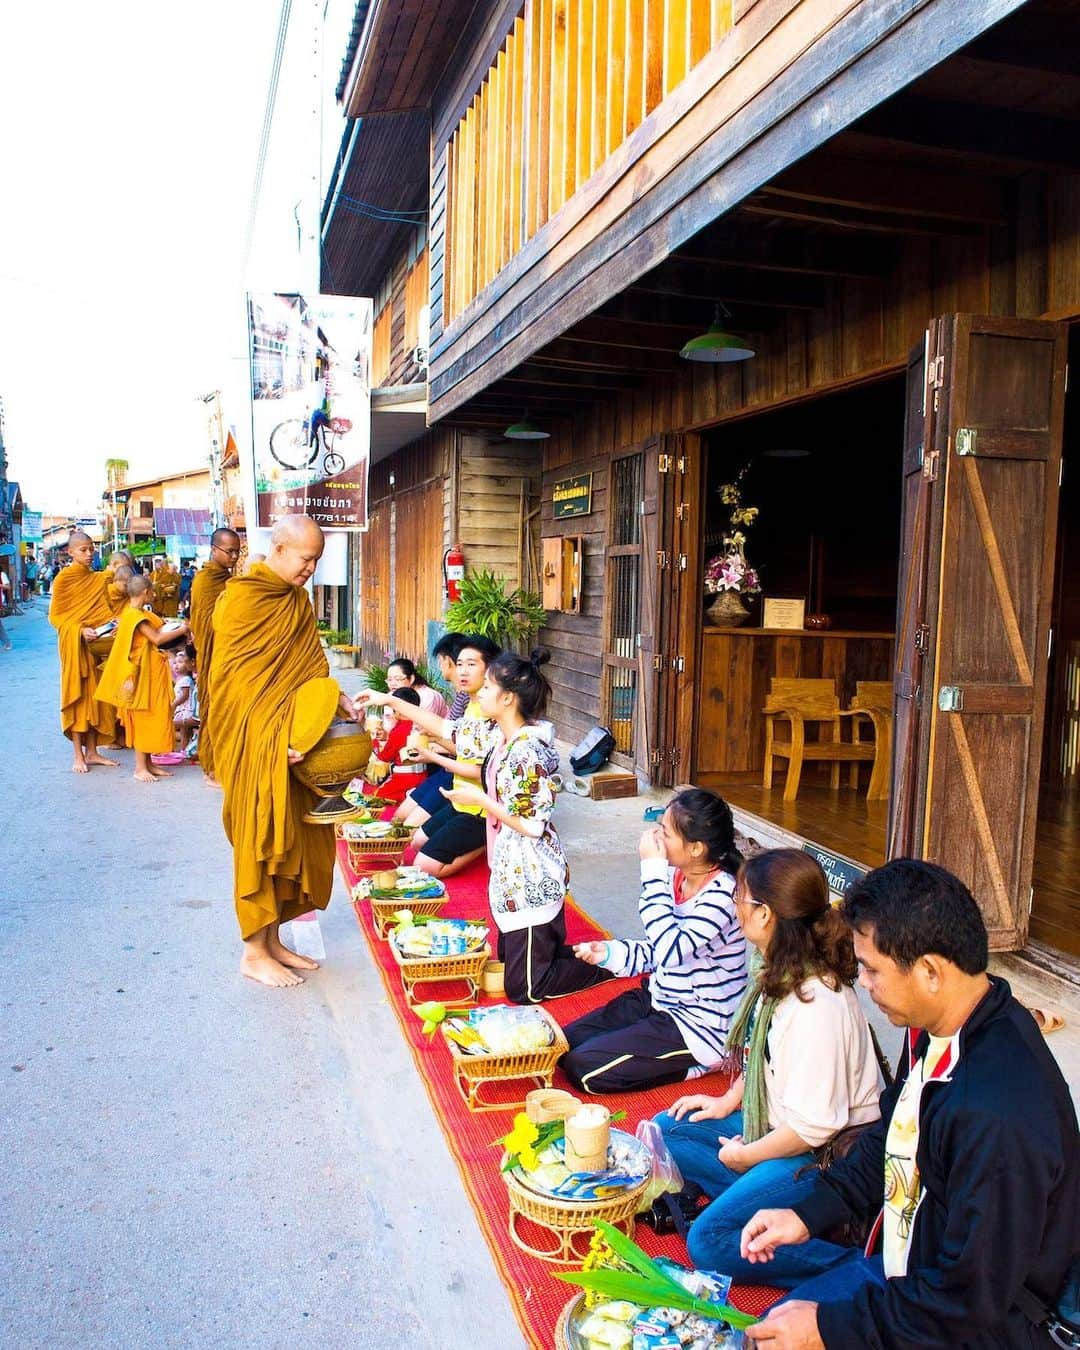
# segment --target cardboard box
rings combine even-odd
[[[588,777],[591,798],[595,800],[605,800],[638,796],[638,779],[634,773],[622,770],[603,770]]]

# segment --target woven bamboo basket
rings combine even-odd
[[[560,1026],[546,1009],[536,1007],[536,1011],[550,1027],[553,1037],[551,1045],[525,1053],[469,1055],[449,1037],[443,1035],[451,1055],[455,1082],[470,1111],[516,1110],[524,1106],[526,1092],[541,1087],[551,1087],[558,1059],[570,1049]],[[481,1091],[485,1084],[521,1080],[522,1094],[511,1101],[486,1102]]]
[[[376,934],[381,939],[386,939],[390,928],[394,925],[396,913],[406,908],[416,917],[437,916],[450,898],[445,892],[443,895],[423,898],[400,896],[393,898],[371,896],[371,911]]]
[[[648,1184],[648,1176],[636,1187],[604,1200],[568,1200],[539,1194],[523,1185],[511,1170],[502,1173],[507,1186],[510,1203],[508,1221],[509,1237],[520,1250],[548,1263],[577,1264],[583,1261],[597,1220],[604,1220],[633,1238],[638,1203]],[[537,1238],[521,1232],[521,1220],[527,1220],[550,1235],[542,1247],[535,1245]]]
[[[433,957],[406,957],[392,941],[389,947],[399,967],[402,986],[410,1007],[425,1000],[417,995],[417,987],[447,982],[464,982],[470,991],[464,998],[455,997],[453,1003],[474,1002],[478,995],[483,968],[490,955],[490,950],[486,942],[475,952]]]
[[[350,868],[357,876],[368,875],[383,868],[383,859],[390,859],[393,866],[399,863],[404,852],[412,843],[413,830],[408,830],[405,835],[392,838],[356,840],[344,838]],[[343,839],[341,824],[335,826],[335,834],[338,839]],[[395,907],[400,909],[404,906],[400,903]]]

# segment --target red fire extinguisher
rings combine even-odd
[[[460,599],[460,584],[464,577],[465,565],[464,556],[459,545],[455,543],[444,553],[443,566],[447,601],[451,603]]]

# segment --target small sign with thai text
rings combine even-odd
[[[555,482],[553,489],[553,515],[555,519],[562,519],[590,514],[592,509],[592,472],[568,479]]]
[[[830,891],[835,896],[842,897],[851,886],[866,876],[868,869],[859,866],[811,843],[805,842],[802,849],[816,859],[822,867],[826,875]]]
[[[802,630],[804,626],[805,608],[805,599],[766,598],[763,602],[762,627],[766,629],[783,629]]]

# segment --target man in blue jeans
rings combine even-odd
[[[1013,998],[1005,981],[987,975],[987,936],[979,910],[965,885],[929,862],[902,859],[876,870],[849,891],[842,907],[861,967],[860,982],[893,1024],[910,1028],[896,1083],[881,1096],[882,1121],[865,1132],[850,1155],[784,1201],[791,1207],[760,1210],[743,1229],[736,1280],[770,1282],[770,1263],[802,1264],[804,1281],[746,1336],[767,1350],[957,1350],[1049,1346],[1049,1333],[1019,1310],[1029,1294],[1052,1306],[1080,1246],[1080,1137],[1069,1090],[1030,1013]],[[836,1245],[820,1236],[841,1223],[878,1216],[867,1251]]]

